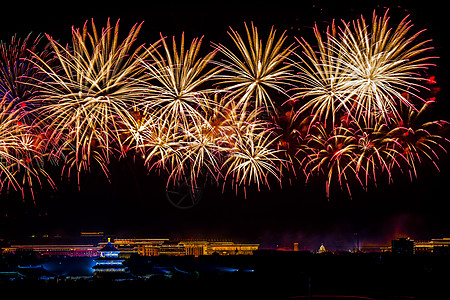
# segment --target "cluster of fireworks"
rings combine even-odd
[[[180,40],[163,37],[153,44],[138,45],[138,35],[142,24],[135,24],[122,41],[119,37],[119,23],[98,29],[93,21],[82,28],[72,28],[72,42],[65,47],[48,35],[32,40],[30,36],[22,40],[13,37],[10,43],[2,43],[0,50],[0,148],[1,190],[13,189],[23,192],[44,180],[55,186],[45,169],[48,164],[62,166],[62,173],[70,177],[89,171],[93,164],[98,164],[108,177],[109,162],[128,156],[142,157],[148,169],[167,174],[167,186],[185,181],[194,188],[208,179],[234,189],[254,184],[258,187],[293,180],[307,181],[316,176],[324,179],[328,197],[331,185],[336,184],[350,192],[350,187],[356,184],[366,188],[384,177],[390,182],[396,172],[416,177],[420,165],[434,164],[445,151],[445,121],[426,121],[423,113],[434,103],[438,87],[426,71],[432,64],[429,41],[422,40],[422,32],[413,33],[413,27],[407,17],[391,29],[387,15],[380,17],[374,14],[370,25],[363,17],[350,23],[332,24],[324,31],[314,28],[316,41],[309,43],[301,38],[289,45],[286,35],[272,29],[266,38],[260,38],[256,26],[246,26],[244,35],[230,29],[231,46],[216,43],[204,54],[201,37],[186,43],[183,34]]]

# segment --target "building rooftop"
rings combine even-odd
[[[106,244],[103,248],[98,251],[101,252],[109,252],[113,251],[120,252],[120,250],[119,250],[110,243],[112,242],[108,242],[108,244]]]

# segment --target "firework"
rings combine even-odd
[[[371,185],[377,186],[380,177],[385,173],[388,183],[393,182],[395,172],[408,173],[411,179],[418,177],[417,170],[419,166],[429,163],[438,169],[437,161],[442,153],[446,153],[445,144],[449,142],[442,134],[448,123],[442,120],[422,122],[418,117],[419,113],[415,110],[405,106],[400,111],[409,116],[403,116],[404,121],[400,120],[396,123],[384,124],[377,124],[372,127],[361,127],[355,122],[350,124],[344,123],[329,130],[324,123],[318,122],[308,126],[308,134],[302,140],[295,158],[301,160],[308,181],[310,177],[325,174],[326,196],[330,198],[330,188],[335,181],[351,195],[351,187],[358,182],[365,190]]]
[[[297,39],[303,51],[301,53],[293,52],[299,61],[292,64],[300,71],[296,76],[296,80],[300,85],[294,89],[298,92],[293,96],[293,99],[308,99],[297,112],[297,116],[305,114],[312,115],[311,121],[312,125],[315,121],[336,124],[336,116],[343,100],[346,96],[347,92],[343,87],[345,79],[341,65],[340,53],[334,53],[330,47],[331,39],[336,36],[336,28],[333,21],[332,27],[327,28],[325,42],[317,26],[314,27],[314,31],[317,42],[318,49],[317,51],[307,42],[303,39]]]
[[[134,108],[140,117],[140,126],[142,133],[142,139],[137,140],[137,146],[144,154],[146,164],[151,168],[158,167],[166,170],[170,173],[168,184],[172,179],[174,182],[191,178],[195,187],[195,181],[202,169],[209,168],[209,161],[215,167],[215,156],[211,152],[214,146],[209,136],[205,134],[207,123],[205,116],[205,111],[214,104],[212,94],[216,92],[205,85],[213,77],[220,72],[220,67],[207,68],[217,51],[212,51],[204,57],[197,57],[203,40],[194,38],[189,47],[185,49],[184,33],[178,48],[174,37],[172,43],[172,50],[168,45],[165,38],[161,36],[162,52],[154,46],[147,48],[148,60],[140,59],[143,68],[150,79],[142,83],[141,87],[144,97]]]
[[[410,107],[402,107],[400,111],[402,118],[392,127],[390,131],[386,133],[386,136],[395,141],[393,148],[397,149],[397,156],[399,161],[396,165],[401,172],[408,172],[411,179],[418,177],[417,170],[418,166],[422,164],[429,163],[439,171],[437,163],[441,153],[447,153],[445,145],[448,143],[448,139],[443,136],[444,128],[448,127],[448,122],[443,120],[425,121],[421,117],[421,113],[427,109],[429,105],[427,102],[419,111]]]
[[[412,26],[411,22],[406,18],[401,21],[397,27],[393,30],[388,27],[389,19],[386,12],[383,17],[377,17],[374,12],[371,27],[367,26],[364,17],[351,25],[344,23],[339,39],[333,39],[333,50],[341,53],[343,70],[345,79],[341,87],[349,92],[343,100],[342,104],[348,112],[350,108],[354,110],[353,114],[358,120],[360,116],[370,124],[377,121],[388,122],[393,118],[399,118],[398,109],[399,103],[415,109],[414,103],[403,95],[410,94],[416,98],[419,90],[424,88],[419,84],[425,79],[419,70],[427,69],[432,64],[428,62],[432,57],[422,55],[432,48],[426,46],[429,40],[417,41],[423,31],[407,36]]]
[[[224,85],[224,90],[228,91],[233,95],[240,98],[240,101],[244,103],[244,110],[248,107],[258,108],[263,107],[268,111],[275,111],[275,104],[269,92],[277,92],[286,95],[286,91],[285,86],[289,83],[291,76],[289,63],[284,64],[293,46],[291,45],[285,46],[286,35],[283,33],[277,40],[276,35],[276,30],[271,29],[265,45],[260,38],[256,27],[252,23],[251,30],[245,24],[248,45],[236,30],[230,29],[229,34],[238,49],[239,56],[233,51],[222,45],[216,45],[217,49],[226,56],[227,60],[219,65],[224,67],[227,72],[218,76],[219,85]]]
[[[356,151],[358,147],[357,141],[353,133],[350,129],[343,127],[335,127],[332,131],[327,131],[326,127],[322,123],[318,122],[311,127],[311,131],[306,144],[308,155],[308,162],[304,165],[309,174],[319,173],[324,173],[326,177],[326,194],[328,199],[330,194],[330,187],[336,178],[341,187],[345,185],[350,195],[350,187],[349,183],[354,176],[355,170],[353,162],[357,156]]]
[[[365,189],[372,183],[376,186],[378,179],[383,173],[387,173],[388,182],[391,182],[392,178],[392,174],[391,169],[398,164],[397,158],[399,153],[394,139],[390,138],[388,134],[389,128],[383,124],[368,128],[359,128],[356,130],[354,135],[358,142],[358,146],[354,160],[351,162],[354,166],[355,174],[360,180]]]
[[[267,131],[255,132],[250,126],[249,131],[235,137],[236,140],[235,145],[224,165],[226,168],[225,179],[230,176],[237,185],[247,185],[251,183],[255,183],[259,189],[262,184],[269,186],[268,175],[270,174],[279,181],[280,175],[278,170],[281,160],[278,155],[279,150],[274,149],[271,145],[276,143],[276,139]]]
[[[154,46],[147,49],[147,53],[150,58],[148,61],[141,59],[142,65],[151,79],[143,85],[143,91],[146,97],[137,105],[144,108],[154,115],[165,119],[169,124],[167,125],[176,132],[180,126],[185,129],[189,127],[190,122],[204,122],[204,116],[203,112],[210,104],[211,100],[209,94],[213,93],[212,89],[205,87],[205,83],[221,71],[219,67],[215,67],[208,70],[208,66],[215,55],[215,50],[209,53],[204,57],[198,57],[198,53],[201,47],[202,39],[193,39],[189,48],[185,49],[184,33],[181,39],[179,50],[174,37],[172,42],[173,46],[171,50],[166,42],[166,39],[161,36],[161,40],[163,48],[163,54]]]
[[[168,183],[172,177],[175,180],[180,179],[184,169],[182,163],[183,157],[179,150],[181,143],[182,135],[176,135],[172,134],[172,129],[168,127],[166,122],[161,122],[150,114],[142,114],[142,124],[139,130],[139,135],[140,140],[136,147],[141,152],[146,164],[150,170],[155,169],[159,169],[166,170],[170,174]]]
[[[423,84],[427,79],[424,72],[430,65],[429,61],[432,57],[425,55],[432,48],[427,46],[429,41],[419,41],[420,32],[410,35],[412,25],[408,18],[403,19],[396,28],[389,28],[389,19],[386,13],[383,17],[379,17],[374,13],[371,26],[367,24],[363,17],[351,23],[343,22],[342,27],[336,27],[334,22],[327,28],[324,38],[317,26],[313,27],[317,43],[316,49],[303,39],[297,39],[302,49],[302,53],[294,53],[297,60],[291,64],[300,71],[296,74],[296,93],[288,102],[296,101],[301,104],[287,129],[291,134],[295,128],[297,133],[303,131],[292,124],[309,123],[306,136],[300,134],[300,144],[294,142],[297,153],[294,158],[301,162],[308,181],[309,177],[318,174],[325,174],[326,193],[329,198],[331,183],[336,182],[351,194],[350,188],[356,181],[366,189],[371,184],[377,185],[378,177],[386,174],[389,182],[393,181],[393,171],[407,172],[413,177],[417,177],[417,166],[429,160],[435,167],[440,152],[446,151],[443,145],[446,141],[438,132],[446,123],[442,121],[422,122],[417,116],[427,109],[432,101],[423,100],[423,92],[427,89]]]
[[[420,83],[425,79],[419,72],[431,66],[428,62],[431,58],[424,53],[433,48],[426,46],[429,41],[417,41],[423,30],[410,36],[408,34],[412,27],[411,22],[405,17],[394,30],[388,27],[389,19],[386,13],[383,17],[379,17],[374,13],[372,20],[372,26],[367,25],[363,17],[351,24],[343,22],[343,26],[337,29],[333,26],[326,33],[327,38],[325,43],[316,27],[315,32],[318,43],[318,56],[309,44],[304,41],[300,42],[306,57],[301,59],[302,63],[297,65],[301,71],[298,80],[304,86],[298,96],[308,98],[301,111],[311,109],[314,113],[327,119],[330,115],[334,123],[338,112],[345,113],[359,121],[363,119],[369,125],[375,122],[389,122],[394,118],[399,118],[398,107],[400,103],[415,109],[414,103],[403,95],[409,94],[417,98],[417,93],[423,88]]]
[[[54,147],[51,151],[58,157],[62,158],[70,169],[75,169],[78,173],[82,171],[88,171],[92,160],[97,161],[105,171],[109,161],[110,153],[115,150],[122,151],[119,135],[119,124],[130,117],[128,110],[137,100],[138,87],[137,82],[143,80],[144,74],[137,57],[143,58],[147,56],[140,45],[132,50],[137,35],[142,24],[133,26],[126,38],[120,43],[118,34],[119,22],[112,28],[108,20],[106,27],[98,32],[92,20],[92,33],[88,31],[87,21],[81,31],[77,28],[72,27],[72,45],[71,49],[62,46],[47,34],[55,61],[55,67],[36,55],[40,63],[35,65],[49,78],[45,81],[38,82],[43,94],[36,99],[44,103],[38,110],[44,117],[42,122],[49,136],[50,141]]]

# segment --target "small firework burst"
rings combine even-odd
[[[352,163],[357,155],[356,151],[358,146],[357,141],[351,129],[343,127],[335,127],[329,131],[323,123],[317,122],[311,128],[306,144],[308,158],[305,167],[308,174],[325,174],[326,180],[326,194],[328,199],[330,194],[330,187],[336,179],[340,186],[345,186],[350,194],[350,184],[351,180],[354,176],[356,170]]]
[[[235,144],[224,164],[226,169],[225,178],[231,177],[234,182],[237,186],[242,185],[248,185],[255,182],[259,190],[261,185],[269,186],[268,177],[270,175],[280,181],[280,174],[278,170],[281,160],[278,155],[279,150],[272,146],[276,143],[276,138],[266,131],[255,131],[251,126],[247,131],[235,136]]]

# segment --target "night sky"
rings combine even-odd
[[[333,248],[345,247],[353,243],[355,231],[359,233],[361,240],[384,243],[394,237],[407,236],[416,239],[450,237],[450,219],[448,215],[450,164],[448,157],[443,157],[438,163],[441,172],[429,167],[420,170],[418,179],[410,181],[409,176],[398,174],[391,185],[382,180],[377,187],[365,192],[355,185],[352,199],[338,190],[333,191],[330,200],[326,199],[324,183],[314,181],[305,186],[302,178],[290,185],[286,180],[281,188],[274,184],[269,191],[265,186],[259,191],[248,189],[246,199],[242,190],[221,192],[222,188],[212,184],[208,184],[199,205],[187,210],[181,210],[172,206],[164,196],[165,179],[154,172],[148,174],[143,166],[128,159],[111,165],[110,184],[101,172],[94,171],[81,177],[81,192],[74,181],[59,180],[60,169],[51,170],[56,176],[58,191],[36,190],[36,204],[12,195],[0,194],[0,235],[11,238],[33,234],[58,233],[75,236],[81,231],[103,231],[108,234],[131,237],[207,238],[228,239],[262,243],[263,247],[290,246],[294,241],[311,249],[317,249],[322,242]],[[369,21],[374,8],[381,14],[384,6],[390,6],[393,23],[398,22],[409,13],[415,26],[413,32],[426,28],[425,36],[434,40],[435,54],[441,58],[435,61],[438,67],[429,71],[436,77],[441,90],[437,97],[438,103],[432,112],[436,118],[450,119],[448,92],[449,43],[447,39],[449,24],[444,9],[431,1],[414,4],[410,1],[388,1],[384,2],[364,1],[364,5],[346,1],[301,1],[295,5],[275,1],[254,5],[223,1],[200,5],[196,4],[142,4],[124,0],[119,6],[113,1],[102,7],[92,7],[86,2],[60,3],[43,7],[36,4],[29,6],[19,2],[3,14],[0,20],[0,40],[8,40],[14,32],[23,37],[30,32],[39,33],[45,32],[62,41],[69,42],[71,38],[71,25],[81,27],[85,21],[93,17],[98,27],[102,26],[109,16],[114,23],[119,17],[122,32],[126,32],[133,24],[145,21],[138,39],[141,43],[157,41],[160,31],[164,36],[180,35],[184,31],[187,39],[204,35],[203,48],[209,50],[211,41],[231,45],[231,40],[227,35],[228,26],[243,33],[245,22],[254,22],[263,32],[273,25],[281,32],[286,30],[291,42],[294,36],[310,36],[315,22],[330,22],[333,18],[349,20],[357,18],[362,12]]]

